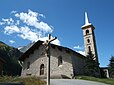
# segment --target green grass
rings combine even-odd
[[[99,78],[86,76],[80,76],[76,77],[76,79],[80,79],[93,81],[99,82],[111,85],[114,85],[114,79],[103,78]]]
[[[0,77],[0,83],[24,83],[26,85],[46,85],[46,82],[36,77],[28,77],[24,78],[14,77],[3,76],[5,77]]]

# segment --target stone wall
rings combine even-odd
[[[84,75],[84,71],[85,61],[85,57],[79,54],[73,54],[72,57],[73,66],[73,70],[74,76],[79,75]]]
[[[65,75],[71,78],[72,74],[73,74],[73,70],[71,57],[69,53],[66,53],[65,49],[57,48],[53,49],[52,47],[51,49],[51,75]],[[58,57],[61,56],[62,58],[62,65],[58,66]]]
[[[73,55],[73,53],[69,51],[64,48],[59,46],[54,46],[56,47],[51,47],[50,50],[51,54],[50,59],[50,72],[51,76],[59,76],[64,75],[68,77],[73,78],[71,77],[75,74],[72,72],[74,72],[73,70],[75,69],[75,73],[79,74],[83,73],[82,72],[83,61],[82,58],[78,57],[78,55]],[[42,45],[37,49],[33,52],[33,53],[29,55],[29,57],[24,60],[23,68],[21,76],[46,76],[47,74],[47,58],[45,54],[45,49],[43,45]],[[44,66],[44,75],[40,75],[40,67],[42,63]],[[58,66],[58,57],[61,56],[62,58],[62,65]],[[28,70],[27,67],[27,62],[30,62],[30,67]]]

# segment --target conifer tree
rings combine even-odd
[[[94,56],[91,51],[87,53],[89,54],[86,56],[86,60],[85,63],[86,61],[85,69],[85,73],[87,76],[91,76],[98,77],[100,75],[99,72],[99,63],[94,60]]]
[[[114,79],[114,56],[112,56],[110,60],[109,67],[109,71],[110,77],[113,77]]]

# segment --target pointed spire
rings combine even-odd
[[[87,15],[87,12],[85,12],[85,25],[81,26],[84,27],[90,25],[92,24],[90,22],[89,24],[89,19]]]
[[[85,12],[85,25],[91,24],[89,23],[89,19],[87,15],[87,12]]]

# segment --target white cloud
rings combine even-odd
[[[7,26],[3,29],[5,30],[4,33],[9,35],[15,33],[19,33],[20,31],[20,30],[17,26],[13,25],[9,26]]]
[[[60,41],[57,39],[51,42],[53,44],[60,45]],[[39,40],[44,41],[48,40],[48,37],[42,37],[44,38],[39,38]],[[51,38],[53,38],[52,36]]]
[[[5,29],[4,33],[9,35],[15,33],[17,33],[17,36],[21,37],[22,39],[26,39],[31,41],[34,42],[35,40],[35,42],[39,40],[40,40],[44,41],[48,39],[48,37],[46,37],[42,36],[42,33],[40,32],[37,33],[29,29],[31,28],[27,27],[28,26],[18,28],[17,26],[13,25],[11,26],[7,26],[3,29]],[[52,44],[60,45],[60,41],[57,39],[51,43],[54,43]]]
[[[80,51],[82,50],[79,51],[75,51],[83,55],[85,55],[85,51]]]
[[[73,47],[75,51],[83,55],[85,55],[85,51],[81,51],[84,50],[83,46],[78,45]]]
[[[13,11],[15,10],[11,11],[11,14],[16,13],[18,11]]]
[[[2,18],[2,21],[7,24],[10,25],[12,25],[14,22],[15,21],[11,18],[7,19]]]
[[[48,34],[48,33],[52,33],[53,31],[53,26],[49,25],[43,21],[39,19],[41,18],[40,17],[44,18],[46,17],[42,14],[35,12],[34,12],[30,10],[27,11],[29,12],[20,12],[20,13],[16,11],[12,11],[11,14],[12,16],[13,14],[13,19],[12,17],[7,19],[2,18],[2,21],[0,21],[0,26],[1,24],[4,28],[4,34],[11,35],[15,33],[16,35],[17,36],[22,38],[23,39],[29,40],[33,42],[35,41],[36,42],[38,40],[42,40],[44,41],[48,39],[48,37],[44,36]],[[51,43],[55,43],[54,44],[60,45],[60,42],[57,38],[56,40]]]
[[[17,26],[13,25],[14,26],[7,26],[3,29],[5,29],[4,33],[9,35],[15,33],[17,33],[18,36],[24,39],[25,39],[29,40],[33,42],[33,41],[37,41],[38,39],[38,34],[30,30],[31,29],[27,27],[27,26],[19,28]]]
[[[20,24],[20,21],[18,19],[15,24],[16,26]]]
[[[29,29],[26,25],[26,27],[21,27],[20,30],[20,34],[17,35],[24,39],[27,39],[33,42],[38,40],[38,34],[30,30],[30,27]]]
[[[28,24],[26,25],[32,26],[36,28],[45,32],[50,32],[51,33],[53,31],[51,27],[46,23],[42,21],[39,20],[39,16],[44,17],[46,17],[42,14],[41,14],[34,12],[30,10],[28,10],[28,13],[20,12],[22,13],[16,13],[15,16],[21,20],[24,22],[22,23]]]
[[[14,40],[10,40],[8,41],[12,44],[16,42]]]
[[[78,45],[73,47],[75,48],[73,49],[81,50],[84,48]]]
[[[52,41],[53,44],[60,45],[60,43],[59,39],[55,39],[57,40]]]
[[[38,15],[44,18],[47,18],[42,14],[40,14]]]
[[[4,22],[0,22],[0,25],[4,25],[6,23]]]

